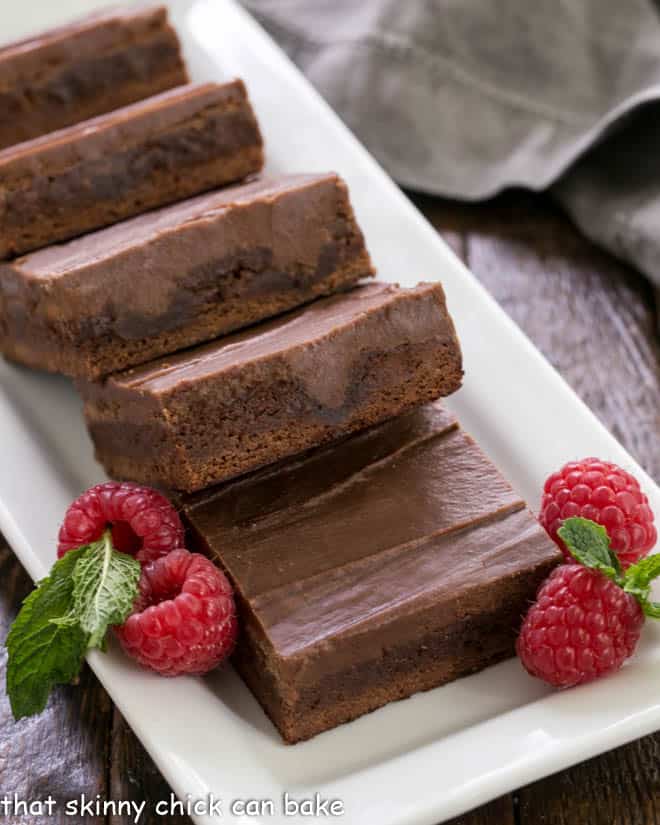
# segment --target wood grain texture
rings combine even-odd
[[[110,769],[110,788],[111,798],[117,800],[134,800],[139,804],[146,800],[145,816],[140,820],[141,825],[192,825],[190,818],[184,815],[156,815],[156,804],[161,801],[169,802],[172,791],[147,753],[119,712],[115,708],[112,730],[112,745]],[[110,816],[107,825],[125,825],[126,819],[122,816]]]
[[[655,332],[656,322],[653,289],[641,275],[598,249],[581,236],[546,198],[525,193],[511,193],[486,204],[467,206],[424,197],[415,200],[455,250],[458,246],[472,271],[609,429],[654,478],[660,479],[660,346]]]
[[[601,419],[655,479],[660,478],[660,362],[654,294],[645,279],[592,246],[577,233],[556,207],[545,197],[513,192],[486,204],[469,206],[427,197],[414,198],[423,211],[484,284]],[[141,822],[190,825],[188,818],[158,818],[152,813],[157,800],[169,798],[168,786],[87,668],[78,687],[57,690],[43,716],[13,725],[5,697],[0,698],[0,797],[7,792],[33,799],[52,793],[62,798],[100,793],[104,798],[146,800],[150,814]],[[458,825],[660,825],[660,734],[644,739],[502,797],[452,821]],[[5,633],[30,583],[12,554],[0,545],[0,639]],[[128,825],[130,817],[103,818],[107,825]],[[55,818],[47,822],[71,824],[72,818]],[[26,818],[25,825],[37,825],[38,819]],[[4,681],[4,649],[0,661]]]
[[[520,825],[574,825],[658,825],[660,821],[660,733],[637,741],[526,787],[519,791],[517,796]]]
[[[511,795],[507,794],[498,798],[487,804],[473,810],[465,813],[456,818],[451,820],[447,825],[517,825],[515,817],[515,811]]]

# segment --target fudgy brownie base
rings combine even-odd
[[[233,663],[287,742],[298,742],[386,704],[474,672],[512,655],[519,622],[541,581],[561,559],[561,554],[513,489],[455,421],[436,402],[329,446],[236,480],[180,499],[181,511],[190,528],[193,546],[219,561],[235,585],[242,630]]]
[[[0,48],[0,149],[86,120],[186,83],[188,79],[176,33],[168,22],[166,9],[161,5],[134,9],[113,9],[92,15],[72,24]]]
[[[461,352],[439,283],[405,290],[388,284],[373,284],[317,301],[301,309],[245,331],[115,375],[103,383],[78,382],[85,401],[85,414],[98,458],[112,476],[192,492],[386,419],[425,402],[454,392],[462,381]]]
[[[303,691],[292,701],[290,687],[297,678],[290,674],[279,677],[271,655],[257,652],[258,643],[252,638],[241,640],[232,660],[235,667],[287,744],[294,744],[351,721],[386,705],[476,673],[515,655],[515,640],[521,619],[542,582],[560,560],[556,558],[539,564],[518,581],[495,587],[491,597],[499,601],[499,607],[476,617],[465,617],[449,626],[439,623],[437,629],[398,647],[383,649],[380,659],[368,659],[365,664],[348,667],[333,678],[326,678]],[[424,619],[431,626],[437,619],[430,610]],[[240,610],[241,629],[247,610],[243,605]],[[378,638],[373,638],[374,651],[379,649]]]
[[[11,257],[99,228],[146,211],[240,179],[260,170],[263,164],[262,139],[242,80],[221,84],[186,85],[122,109],[1,151],[0,159],[0,259]]]
[[[317,297],[347,288],[374,273],[361,232],[355,220],[345,184],[335,174],[286,176],[223,189],[146,214],[66,243],[49,247],[0,266],[0,349],[6,356],[27,366],[93,379],[208,340],[291,309]]]

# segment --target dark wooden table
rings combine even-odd
[[[654,478],[660,478],[660,366],[656,312],[651,288],[640,275],[593,247],[578,234],[547,197],[513,192],[482,205],[468,206],[426,197],[415,197],[415,201],[485,285],[613,433]],[[86,669],[78,686],[57,690],[43,716],[13,724],[5,696],[0,697],[0,796],[16,794],[23,799],[40,799],[50,794],[63,801],[85,795],[117,800],[146,800],[151,811],[159,799],[168,799],[170,790],[93,675]],[[511,793],[456,820],[464,825],[658,825],[660,821],[660,734],[656,734]],[[27,576],[5,543],[0,541],[0,638],[4,639],[9,624],[31,586]],[[76,823],[61,812],[53,818],[26,817],[12,823]],[[181,823],[188,819],[157,817],[153,813],[140,822]],[[130,817],[107,817],[95,820],[112,825],[129,825]]]

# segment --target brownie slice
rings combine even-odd
[[[218,336],[344,288],[373,273],[363,237],[354,217],[346,185],[334,174],[285,176],[221,190],[146,214],[66,243],[49,247],[0,266],[0,350],[10,358],[30,366],[93,379]]]
[[[10,257],[105,226],[131,216],[242,178],[261,169],[263,162],[262,138],[242,81],[236,80],[220,85],[214,83],[183,86],[94,119],[0,151],[0,259]]]
[[[182,499],[182,512],[192,532],[193,546],[217,560],[235,585],[241,625],[234,664],[285,740],[293,744],[394,701],[448,682],[511,656],[520,620],[540,583],[561,559],[561,554],[516,493],[470,437],[436,402],[305,456]]]
[[[112,476],[188,491],[197,490],[378,422],[459,388],[462,379],[461,352],[440,284],[426,284],[410,290],[378,282],[316,302],[265,324],[110,377],[104,384],[80,382],[87,421],[98,458]]]
[[[0,48],[0,149],[105,113],[187,82],[187,74],[180,52],[178,37],[168,21],[166,8],[162,6],[110,9],[87,17],[79,21]]]

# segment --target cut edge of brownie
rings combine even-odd
[[[99,446],[97,437],[102,431],[88,414],[87,419],[91,435],[96,444],[95,455],[111,477],[189,492],[194,492],[215,483],[234,478],[286,457],[336,440],[338,433],[333,427],[298,426],[295,433],[288,437],[279,435],[276,440],[258,435],[247,437],[238,430],[232,437],[240,453],[232,459],[225,456],[217,456],[209,449],[204,471],[189,469],[185,449],[176,448],[176,466],[171,455],[156,456],[150,469],[146,467],[144,457],[135,458],[117,455],[114,447],[107,451]],[[452,394],[460,385],[462,373],[455,372],[439,381],[433,370],[421,367],[395,392],[389,391],[387,413],[381,400],[362,406],[359,413],[353,416],[350,424],[339,431],[339,436],[347,435],[372,426],[387,418],[402,414],[422,404]],[[433,348],[412,350],[405,348],[399,354],[404,362],[411,357],[424,361],[435,354]],[[143,455],[154,455],[155,444],[163,442],[162,433],[154,433],[155,439],[149,438],[141,443]],[[278,400],[276,392],[270,391],[264,401],[276,405]],[[129,433],[132,440],[140,435],[127,426],[124,437]],[[374,369],[379,369],[384,362],[372,361]],[[451,367],[451,359],[442,359],[443,366]],[[187,437],[190,442],[196,441],[197,436],[193,432]],[[245,422],[248,417],[239,415],[240,421]],[[162,408],[156,416],[164,416]]]
[[[470,613],[448,624],[438,619],[431,601],[415,613],[415,618],[427,631],[396,646],[379,646],[374,639],[374,658],[307,682],[303,675],[309,666],[305,661],[305,649],[290,657],[276,652],[240,589],[240,583],[234,582],[242,631],[249,644],[239,644],[232,660],[235,667],[288,744],[302,741],[373,711],[387,704],[473,674],[515,655],[515,640],[522,619],[539,586],[562,559],[522,501],[486,522],[503,523],[510,517],[527,517],[548,549],[543,558],[540,554],[525,570],[482,587],[484,601],[491,606],[483,613],[475,616]],[[378,614],[383,626],[399,624],[406,615],[398,603]],[[192,526],[196,547],[210,556],[222,567],[222,560],[206,546]],[[445,534],[444,541],[449,541],[463,533],[479,529],[485,522]],[[365,629],[352,628],[352,634],[368,633],[369,617],[364,620]],[[458,616],[463,608],[463,596],[455,600]],[[324,642],[320,640],[309,645],[321,649]]]
[[[517,598],[513,591],[502,595],[502,602],[508,609],[495,609],[477,619],[465,619],[454,624],[449,630],[444,627],[398,649],[388,651],[386,664],[376,671],[384,675],[384,681],[366,686],[364,676],[374,676],[375,664],[371,661],[362,669],[342,671],[335,678],[325,680],[320,691],[301,692],[299,702],[290,703],[278,690],[270,656],[261,656],[256,660],[252,654],[258,649],[255,640],[249,656],[244,645],[239,644],[231,662],[287,744],[296,744],[374,711],[394,701],[398,701],[479,672],[515,655],[515,639],[523,616],[535,592],[561,559],[557,557],[538,565],[517,583],[527,594]],[[452,639],[463,648],[450,665],[441,657]],[[239,610],[241,633],[245,632],[245,608]],[[484,639],[488,639],[488,650],[484,649]]]
[[[265,359],[253,361],[251,382],[239,378],[239,366],[219,374],[224,377],[218,385],[227,399],[210,406],[208,388],[204,395],[205,416],[192,383],[184,377],[170,399],[143,389],[137,376],[153,371],[153,363],[112,377],[103,384],[78,382],[85,401],[85,414],[98,459],[112,476],[192,492],[370,426],[459,389],[463,375],[460,348],[439,282],[397,291],[392,285],[372,284],[405,301],[432,301],[439,316],[431,322],[429,314],[416,342],[410,339],[401,327],[398,344],[381,340],[380,348],[352,353],[341,405],[337,410],[316,401],[299,379],[294,380],[286,371],[285,353],[274,353],[267,380],[263,374]],[[386,303],[334,331],[330,330],[319,339],[328,342],[328,358],[340,335],[350,342],[361,324],[361,336],[378,328],[394,304]],[[193,364],[212,344],[182,353]],[[140,415],[139,407],[143,398],[151,398],[148,407],[158,408],[158,413]],[[276,425],[281,409],[288,410],[289,417]],[[128,409],[138,413],[134,421],[125,420]],[[370,289],[364,285],[344,294],[347,300],[358,290]],[[166,366],[165,373],[172,372],[170,359],[159,359]],[[231,351],[234,338],[219,341]],[[313,382],[323,384],[323,376],[314,373]],[[311,304],[313,311],[321,302],[337,300],[339,296]],[[258,336],[264,325],[248,331]],[[170,451],[162,447],[174,438]],[[291,411],[297,410],[294,427]],[[305,409],[311,421],[304,423]],[[293,312],[288,318],[301,317]],[[195,407],[195,416],[187,414]]]
[[[284,292],[266,299],[245,300],[230,313],[222,302],[215,302],[199,313],[195,319],[187,322],[184,328],[167,330],[157,335],[142,339],[127,340],[112,336],[82,342],[74,338],[62,346],[62,339],[47,329],[42,337],[31,335],[27,346],[10,333],[4,332],[0,316],[0,351],[9,360],[32,368],[66,375],[77,379],[100,380],[114,372],[141,365],[158,357],[179,351],[234,332],[267,319],[287,312],[321,297],[349,289],[363,278],[372,277],[368,255],[364,254],[340,270],[310,286],[304,293]]]
[[[230,233],[250,228],[250,207],[276,210],[270,221],[290,204],[298,215],[310,192],[314,208],[318,203],[319,217],[299,217],[313,234],[312,256],[294,243],[291,253],[288,229],[281,241],[274,235],[270,252],[263,246],[269,232],[250,236],[250,244],[257,244],[255,253],[234,244],[230,255],[216,260],[206,252],[191,261],[190,270],[174,268],[166,261],[164,282],[171,291],[168,308],[143,320],[131,321],[129,332],[124,332],[131,310],[115,304],[122,299],[93,298],[99,290],[104,297],[108,290],[96,271],[102,259],[77,261],[73,268],[75,289],[88,281],[89,314],[79,321],[69,283],[59,284],[67,269],[47,258],[47,274],[54,265],[55,277],[41,275],[40,260],[52,250],[66,259],[85,239],[79,239],[0,264],[0,351],[9,359],[33,368],[94,380],[256,324],[333,293],[346,290],[376,273],[354,214],[345,182],[334,173],[320,175],[251,180],[248,184],[222,190],[150,213],[165,221],[145,237],[137,236],[135,253],[128,247],[115,248],[117,233],[125,224],[128,230],[145,216],[104,229],[91,236],[101,251],[110,249],[131,270],[126,254],[136,254],[137,263],[152,274],[158,271],[158,262],[171,249],[180,227],[186,233],[208,233],[218,220],[219,238],[225,231],[220,215],[228,215]],[[179,224],[166,222],[171,211],[190,203]],[[246,192],[257,186],[265,186],[262,205],[258,189],[252,202]],[[61,318],[53,310],[62,303],[71,308]],[[129,281],[121,277],[119,295],[125,294]],[[279,269],[271,262],[284,256],[285,264]],[[105,300],[103,314],[98,307]],[[141,335],[134,336],[139,324]]]
[[[0,127],[0,150],[122,107],[188,82],[188,74],[182,57],[178,36],[168,19],[167,8],[158,3],[131,10],[122,8],[93,13],[79,20],[0,47],[0,62],[3,66],[7,86],[0,92],[0,100],[11,115]],[[68,62],[59,60],[65,44],[69,45],[73,59]]]
[[[338,577],[313,563],[318,574],[296,580],[294,591],[280,572],[270,590],[262,573],[257,583],[250,572],[242,583],[224,563],[221,546],[229,546],[247,572],[255,562],[268,564],[262,548],[252,561],[233,547],[232,524],[261,547],[260,529],[252,523],[251,508],[235,511],[236,501],[250,495],[251,484],[264,488],[254,497],[257,503],[281,473],[287,488],[303,483],[306,492],[300,500],[287,494],[274,505],[297,520],[308,495],[317,500],[316,484],[307,493],[307,479],[336,447],[326,446],[277,466],[191,496],[180,496],[178,502],[194,548],[208,555],[225,570],[235,588],[242,634],[232,662],[284,739],[291,745],[372,711],[388,703],[475,673],[514,655],[515,638],[522,618],[539,585],[563,557],[522,501],[512,490],[491,507],[490,513],[405,547],[396,544],[348,563],[338,562]],[[412,552],[405,565],[423,565],[416,578],[426,577],[429,563],[439,569],[449,563],[449,581],[431,578],[421,594],[414,590],[401,602],[401,586],[389,605],[386,588],[379,597],[380,609],[374,613],[371,603],[364,606],[364,616],[347,626],[335,613],[341,603],[332,602],[329,623],[316,621],[330,592],[343,591],[342,581],[360,581],[360,588],[373,592],[382,573],[387,580],[387,558],[399,559]],[[478,580],[446,599],[452,587],[451,552],[466,565],[486,565]],[[437,434],[444,439],[452,433],[496,472],[474,441],[455,422]],[[355,439],[380,438],[386,429],[396,426],[396,419],[340,442],[348,448]],[[295,646],[281,646],[283,637],[277,627],[281,620],[297,628]],[[213,517],[209,504],[223,514],[210,545],[204,533]],[[409,443],[414,450],[433,441],[434,433]],[[341,491],[345,484],[340,475],[331,482]],[[264,526],[276,524],[268,512],[263,517]],[[351,588],[351,603],[363,603]],[[360,448],[363,455],[370,455],[374,447]],[[466,569],[454,573],[463,583]],[[278,592],[286,594],[284,613]],[[383,457],[391,463],[399,450]],[[376,452],[374,468],[384,460]],[[268,603],[278,605],[275,614],[270,613]],[[420,416],[421,410],[404,417]]]
[[[85,129],[90,128],[93,140],[110,124],[113,131],[113,151],[106,156],[98,156],[99,146],[72,162],[67,159],[62,170],[36,178],[25,171],[15,176],[10,173],[4,186],[0,188],[4,234],[0,242],[0,260],[19,255],[105,227],[139,214],[245,178],[260,171],[264,163],[263,139],[243,82],[236,79],[226,84],[195,84],[178,88],[46,136],[0,151],[0,166],[23,160],[31,151],[53,153],[59,144],[67,147],[70,137],[85,139]],[[163,103],[174,106],[187,93],[194,97],[200,96],[200,109],[182,116],[164,128],[151,127],[119,152],[119,135],[134,114],[140,119]],[[205,91],[210,92],[215,87],[221,96],[216,103],[202,104]],[[111,186],[111,195],[100,199],[98,187]],[[119,171],[106,168],[108,156],[120,167]],[[226,86],[236,90],[235,99],[227,95]],[[226,135],[224,145],[219,139],[220,132]]]

